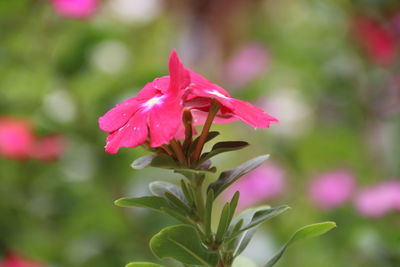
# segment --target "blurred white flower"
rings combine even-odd
[[[267,260],[275,254],[277,248],[272,239],[270,234],[264,231],[263,230],[261,234],[259,229],[257,234],[257,231],[251,241],[241,255],[252,260],[257,266],[263,266]]]
[[[269,114],[279,119],[280,123],[275,127],[271,127],[271,132],[280,136],[291,137],[297,137],[305,134],[309,130],[310,130],[313,123],[313,118],[311,110],[300,94],[298,90],[289,88],[281,88],[276,90],[265,98],[261,104],[264,110],[268,111]]]
[[[108,2],[108,7],[115,17],[122,21],[130,23],[146,23],[151,21],[155,18],[160,14],[163,7],[163,0],[112,0]]]
[[[253,261],[246,257],[241,256],[237,256],[234,261],[232,266],[235,267],[257,267],[257,266]]]
[[[124,43],[120,41],[116,40],[109,40],[98,43],[93,49],[90,54],[89,59],[91,65],[103,72],[110,74],[117,74],[122,71],[127,64],[130,57],[130,53],[128,49]]]
[[[63,159],[61,169],[66,178],[71,181],[83,181],[91,179],[93,176],[97,167],[96,158],[94,152],[97,149],[93,149],[90,145],[83,143],[72,143],[72,141],[68,147],[68,150]]]
[[[76,115],[76,108],[73,100],[69,92],[65,90],[59,89],[49,94],[44,98],[43,109],[47,116],[56,121],[62,123],[67,123],[73,121]]]
[[[105,240],[99,236],[87,235],[74,240],[66,247],[64,252],[67,258],[72,262],[78,265],[81,265],[101,253],[104,249],[105,244]]]

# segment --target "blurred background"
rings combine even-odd
[[[178,176],[154,169],[135,171],[130,168],[130,162],[147,153],[141,149],[122,149],[115,156],[104,153],[106,134],[98,129],[97,119],[117,103],[136,94],[148,81],[167,74],[167,62],[170,51],[175,47],[187,66],[223,86],[235,97],[255,103],[280,120],[269,129],[255,130],[239,122],[215,127],[224,139],[249,141],[253,146],[237,153],[225,154],[215,160],[221,171],[260,154],[272,154],[269,162],[234,185],[242,194],[240,209],[266,203],[272,205],[288,204],[293,209],[262,226],[245,254],[261,266],[296,229],[306,224],[327,220],[337,221],[338,228],[324,236],[292,247],[277,266],[337,267],[358,266],[400,267],[400,1],[393,0],[121,0],[2,0],[0,6],[0,255],[2,266],[117,267],[132,261],[160,261],[153,256],[147,244],[149,239],[163,227],[177,222],[158,214],[140,209],[124,209],[113,205],[114,200],[123,196],[142,196],[148,194],[147,183],[156,180],[178,181]],[[223,201],[233,192],[229,192],[219,200]],[[172,262],[164,262],[168,266],[177,266]]]

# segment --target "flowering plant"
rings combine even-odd
[[[99,119],[100,129],[109,133],[105,148],[107,153],[117,153],[120,147],[136,147],[141,145],[153,154],[134,160],[132,167],[138,170],[149,166],[171,170],[183,176],[179,185],[158,181],[150,184],[150,190],[153,195],[135,198],[122,198],[115,201],[116,205],[124,207],[140,207],[152,209],[169,215],[182,223],[162,230],[151,239],[150,246],[155,255],[161,258],[173,258],[186,266],[193,265],[226,267],[231,265],[246,247],[260,224],[286,211],[289,207],[285,205],[277,207],[264,206],[248,209],[234,217],[240,194],[238,190],[223,207],[217,227],[213,228],[211,223],[214,201],[221,193],[244,175],[255,169],[268,159],[268,155],[262,155],[250,160],[235,168],[221,172],[217,180],[205,185],[206,175],[218,172],[211,160],[216,155],[231,151],[239,150],[250,145],[244,141],[225,141],[214,144],[209,152],[203,152],[204,145],[220,134],[210,130],[212,123],[227,123],[240,120],[256,128],[268,128],[271,123],[279,121],[248,102],[233,98],[221,87],[190,70],[185,68],[174,50],[169,59],[169,76],[158,78],[148,84],[134,97],[126,100],[109,111]],[[280,250],[264,266],[271,266],[276,263],[290,244],[304,238],[322,234],[336,226],[332,221],[307,226],[298,230]],[[141,266],[160,266],[152,263],[129,263],[128,267]],[[195,125],[203,125],[202,131],[197,135]]]

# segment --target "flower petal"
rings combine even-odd
[[[254,127],[259,128],[268,128],[271,122],[279,122],[278,119],[274,118],[258,107],[254,106],[248,102],[242,100],[231,98],[231,102],[234,107],[233,114],[241,120],[246,123]]]
[[[176,94],[177,94],[188,86],[189,86],[190,82],[190,76],[188,71],[184,66],[180,60],[175,50],[174,49],[171,53],[169,61],[169,68],[170,78],[169,93]]]
[[[147,100],[152,98],[153,97],[162,93],[162,90],[157,87],[159,86],[155,86],[155,82],[160,79],[165,79],[165,77],[160,77],[162,78],[158,78],[153,81],[146,84],[138,93],[136,97],[139,100]]]
[[[127,122],[136,111],[138,110],[140,102],[135,98],[130,98],[117,105],[106,113],[106,114],[99,118],[98,122],[101,130],[110,133],[115,131],[127,123]]]
[[[139,111],[135,113],[125,125],[116,131],[110,134],[107,138],[107,142],[105,148],[107,153],[113,154],[118,152],[120,147],[130,147],[132,148],[143,144],[146,140],[148,134],[147,123],[147,117],[145,113]]]
[[[220,86],[216,84],[211,82],[205,78],[198,74],[190,70],[189,70],[191,81],[191,88],[210,91],[215,91],[224,96],[229,97],[230,97],[230,94],[224,89]]]
[[[164,102],[158,105],[154,105],[149,112],[150,143],[150,147],[157,147],[168,143],[177,133],[179,126],[182,122],[182,115],[183,111],[182,106],[179,99],[175,99],[174,97],[169,97],[164,99]]]

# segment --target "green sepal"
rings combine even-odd
[[[233,183],[241,177],[246,174],[260,166],[263,163],[269,158],[269,155],[264,155],[257,157],[250,160],[233,169],[222,172],[219,177],[218,180],[210,184],[207,190],[213,189],[215,194],[215,198],[217,196]]]
[[[176,225],[165,228],[155,235],[150,241],[150,245],[151,249],[155,255],[161,258],[173,258],[185,264],[194,265],[201,265],[210,267],[214,267],[217,263],[219,258],[217,253],[208,251],[202,244],[200,237],[195,228],[189,225]]]
[[[318,223],[305,226],[296,231],[291,237],[280,249],[267,263],[264,267],[270,267],[277,263],[287,248],[294,243],[300,240],[302,240],[308,238],[315,237],[323,234],[327,232],[336,227],[336,223],[334,222],[321,222],[323,223]]]

